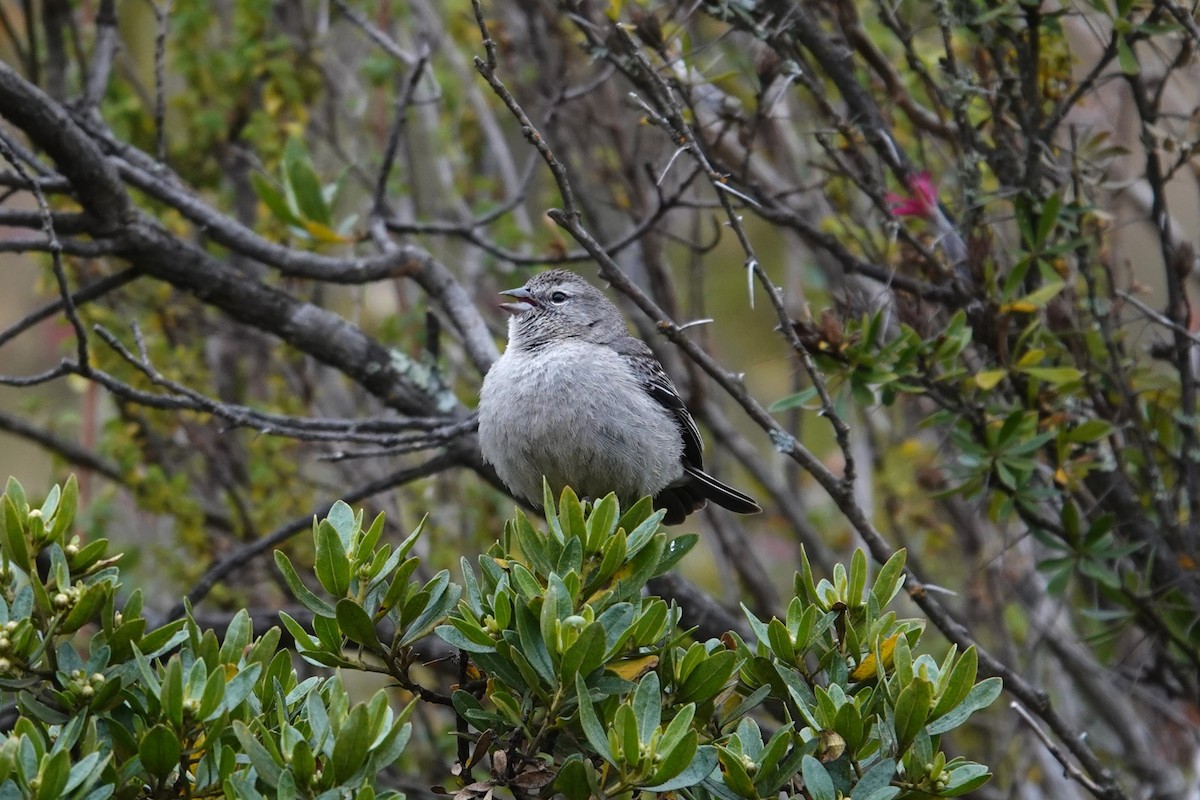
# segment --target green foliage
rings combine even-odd
[[[805,786],[813,797],[955,797],[980,785],[990,776],[986,767],[941,752],[941,737],[997,698],[999,679],[976,682],[976,652],[951,649],[940,662],[916,651],[924,625],[884,610],[903,586],[904,552],[897,553],[871,581],[862,551],[828,580],[816,581],[806,558],[785,618],[764,622],[746,610],[754,643],[732,632],[721,639],[697,642],[680,625],[680,608],[646,592],[647,582],[671,569],[697,542],[693,534],[671,537],[661,528],[661,516],[646,498],[622,513],[613,495],[586,506],[567,488],[556,505],[547,490],[545,530],[519,513],[475,567],[463,558],[461,588],[441,571],[423,586],[411,578],[418,560],[409,554],[420,529],[398,547],[380,543],[381,517],[364,530],[362,516],[341,503],[313,527],[320,595],[308,589],[286,555],[276,553],[277,563],[294,594],[315,615],[311,631],[284,617],[305,658],[316,664],[385,673],[423,698],[452,706],[471,742],[462,742],[463,780],[475,786],[557,791],[568,797],[615,796],[628,792],[679,792],[695,798],[770,797]],[[448,698],[416,683],[409,673],[417,640],[430,631],[461,654],[461,681]],[[489,777],[473,783],[468,777],[488,755],[492,766]]]
[[[995,523],[1022,522],[1042,548],[1040,562],[1050,593],[1063,594],[1073,583],[1087,588],[1089,614],[1132,626],[1153,610],[1186,606],[1189,602],[1163,565],[1176,562],[1189,570],[1195,559],[1168,534],[1172,555],[1153,552],[1144,528],[1133,522],[1148,514],[1171,533],[1190,515],[1184,493],[1192,454],[1186,448],[1195,423],[1179,414],[1182,392],[1176,370],[1138,362],[1130,354],[1124,330],[1114,325],[1111,298],[1119,291],[1111,274],[1088,267],[1086,261],[1105,248],[1106,229],[1095,209],[1059,191],[1043,195],[1020,194],[1011,201],[1018,246],[1006,254],[982,247],[974,256],[978,295],[969,307],[937,321],[890,308],[837,321],[831,311],[821,324],[797,324],[805,346],[827,375],[834,396],[850,395],[858,404],[921,408],[923,428],[947,433],[955,459],[939,466],[942,493],[978,501]],[[1190,663],[1196,655],[1195,613],[1174,619],[1161,615],[1162,630],[1170,630],[1168,649]],[[815,407],[815,388],[782,399],[772,408]],[[902,400],[920,398],[922,406],[904,406]]]
[[[474,570],[464,558],[461,587],[443,570],[423,585],[411,578],[420,561],[410,554],[421,527],[398,546],[382,542],[383,515],[363,529],[363,515],[340,503],[313,525],[318,595],[280,551],[275,559],[290,589],[313,616],[312,631],[282,614],[304,658],[317,665],[388,674],[420,698],[452,707],[474,746],[462,766],[464,777],[488,755],[493,768],[487,784],[534,790],[551,787],[568,797],[611,796],[634,790],[704,797],[767,797],[805,785],[812,797],[953,797],[986,781],[987,768],[941,753],[939,739],[996,698],[999,679],[976,682],[975,651],[951,652],[940,662],[914,653],[923,625],[882,610],[902,588],[904,552],[896,554],[870,582],[864,553],[817,583],[805,558],[785,620],[746,616],[758,642],[749,645],[738,633],[699,643],[681,629],[679,608],[645,592],[647,582],[671,569],[697,542],[693,533],[669,538],[647,497],[622,514],[613,495],[587,507],[567,488],[556,508],[550,497],[544,532],[519,513]],[[0,738],[0,795],[42,798],[172,797],[284,797],[397,796],[376,788],[377,773],[397,760],[409,740],[408,709],[396,714],[382,689],[366,703],[350,704],[339,677],[299,679],[276,628],[255,639],[245,610],[234,616],[222,641],[187,617],[150,631],[136,590],[118,611],[118,557],[106,557],[107,543],[70,537],[78,494],[74,477],[34,509],[16,480],[9,480],[1,505],[0,689],[14,698],[19,721]],[[433,632],[462,654],[464,681],[448,696],[418,685],[409,674],[416,643]],[[769,703],[783,711],[766,736],[760,726]]]
[[[247,612],[235,614],[221,642],[213,631],[201,631],[191,616],[150,630],[136,589],[119,605],[118,556],[108,556],[106,540],[84,542],[72,535],[78,492],[75,478],[53,489],[40,507],[31,507],[20,484],[10,479],[0,503],[0,687],[19,713],[15,726],[0,736],[0,797],[73,798],[195,797],[221,795],[232,798],[397,797],[396,792],[375,792],[376,773],[395,762],[409,740],[407,713],[395,713],[382,689],[367,703],[350,704],[339,677],[299,679],[276,628],[255,639]]]
[[[322,184],[302,139],[290,138],[284,147],[280,175],[281,191],[259,173],[252,173],[251,178],[256,192],[276,220],[287,225],[293,233],[316,244],[342,244],[352,241],[345,234],[357,219],[353,215],[340,222],[337,230],[333,230],[333,206],[340,187],[340,181],[327,185]]]

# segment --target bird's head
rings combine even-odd
[[[575,274],[564,270],[555,269],[534,276],[522,287],[500,293],[513,301],[500,304],[509,314],[509,347],[521,349],[536,348],[549,342],[570,339],[598,342],[605,342],[626,331],[622,316],[614,304],[599,290]]]

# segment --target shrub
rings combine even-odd
[[[350,703],[338,673],[301,680],[277,628],[254,640],[246,611],[236,614],[222,641],[187,616],[149,631],[138,590],[118,603],[119,571],[104,539],[84,544],[71,534],[78,493],[73,478],[34,509],[13,479],[3,497],[0,681],[17,719],[0,737],[0,797],[99,799],[109,797],[397,797],[377,774],[399,758],[409,739],[408,715],[420,701],[452,707],[460,735],[459,797],[482,796],[504,786],[515,796],[559,793],[567,798],[610,797],[637,791],[720,798],[756,798],[803,790],[814,800],[958,797],[989,779],[986,766],[945,756],[940,739],[1000,693],[998,678],[976,682],[976,652],[951,650],[940,662],[916,652],[925,625],[885,609],[904,585],[904,552],[896,553],[870,581],[863,552],[818,582],[805,557],[784,619],[761,620],[747,610],[749,638],[734,632],[701,642],[680,626],[680,608],[646,592],[647,581],[672,569],[698,540],[693,533],[669,537],[647,498],[622,513],[612,495],[590,506],[566,489],[556,506],[547,494],[544,531],[519,512],[474,569],[464,557],[458,585],[444,569],[423,585],[413,577],[420,560],[410,554],[421,528],[397,546],[382,541],[383,515],[364,528],[362,514],[341,503],[315,525],[315,592],[282,552],[275,558],[293,594],[313,615],[310,627],[281,614],[302,658],[321,667],[386,674],[414,696],[404,711],[394,712],[384,689],[364,703]],[[420,648],[443,644],[458,654],[458,682],[447,691],[421,685],[410,673]]]

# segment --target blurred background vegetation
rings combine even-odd
[[[1157,0],[1030,2],[839,0],[799,4],[764,0],[472,3],[461,0],[20,0],[0,5],[0,131],[10,155],[0,171],[0,472],[17,474],[31,497],[78,472],[82,532],[114,540],[153,614],[166,618],[189,593],[201,622],[221,627],[242,607],[263,628],[293,602],[267,553],[279,544],[301,563],[312,558],[307,524],[339,498],[386,513],[394,541],[429,516],[418,550],[428,577],[494,542],[514,505],[477,454],[470,415],[482,375],[504,336],[495,294],[554,264],[605,282],[673,374],[706,434],[714,473],[762,499],[767,513],[746,521],[711,510],[688,521],[703,536],[678,569],[691,583],[675,599],[783,615],[803,546],[820,572],[864,544],[878,563],[907,546],[914,615],[931,617],[932,647],[981,645],[981,672],[1003,676],[1024,716],[1000,702],[959,732],[954,745],[997,773],[978,797],[1198,797],[1200,669],[1200,461],[1196,409],[1195,233],[1200,219],[1196,158],[1200,31],[1191,5]],[[408,750],[453,758],[442,717],[417,715],[426,726]],[[44,194],[63,257],[56,264],[34,190]]]

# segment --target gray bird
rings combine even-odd
[[[701,434],[671,380],[646,344],[628,333],[619,309],[600,291],[572,272],[554,269],[531,278],[524,287],[501,293],[515,299],[500,305],[510,313],[507,349],[485,376],[479,402],[479,435],[483,457],[516,495],[540,507],[543,496],[543,475],[556,495],[568,484],[579,496],[598,499],[614,491],[623,508],[649,494],[658,508],[666,510],[665,523],[676,524],[710,500],[731,511],[747,514],[762,510],[754,500],[703,472]]]

